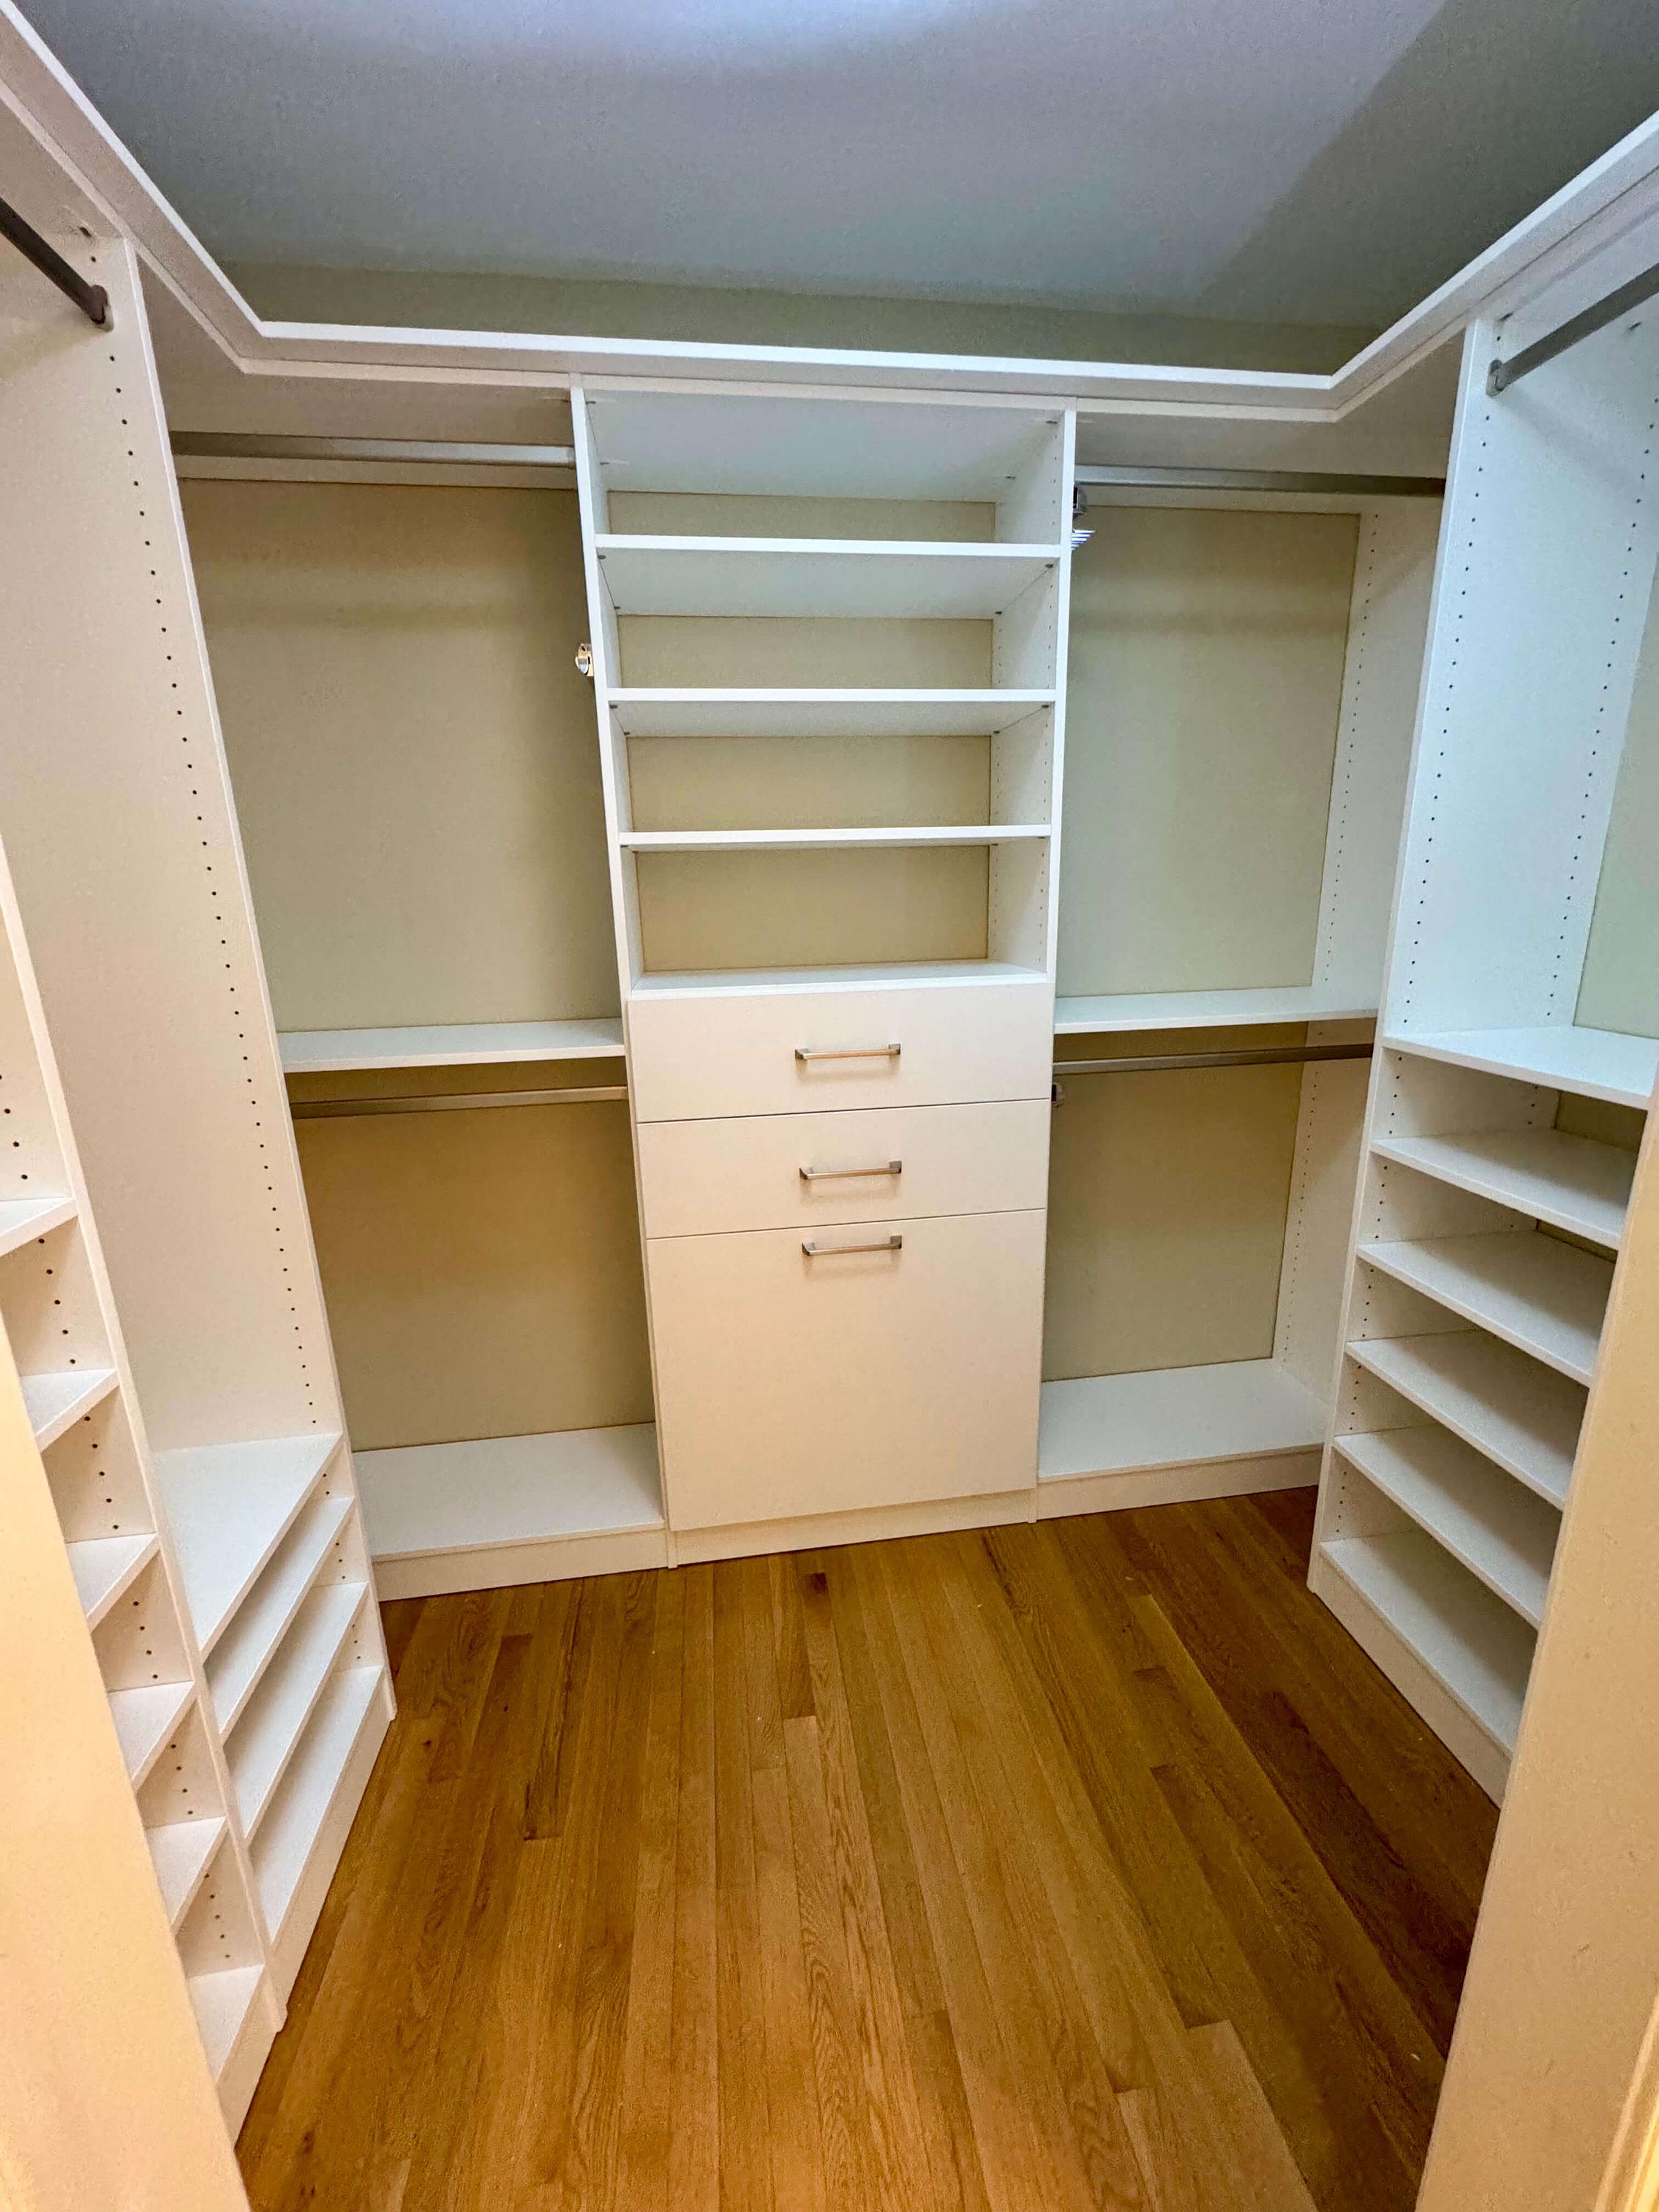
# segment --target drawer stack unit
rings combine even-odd
[[[666,1514],[678,1559],[808,1541],[897,1510],[914,1527],[994,1516],[997,1497],[1029,1515],[1036,1476],[1053,1022],[1054,834],[1060,754],[1073,422],[1057,407],[762,398],[615,387],[576,393],[574,423]]]

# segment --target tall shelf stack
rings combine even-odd
[[[1497,392],[1488,370],[1574,311],[1557,295],[1498,326],[1477,323],[1468,338],[1442,575],[1425,678],[1377,1066],[1370,1096],[1338,1387],[1310,1582],[1494,1797],[1507,1778],[1616,1269],[1636,1156],[1659,1066],[1659,636],[1652,606],[1659,530],[1652,465],[1659,411],[1659,325],[1630,313]]]

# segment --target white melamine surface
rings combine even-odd
[[[176,1929],[194,1898],[228,1824],[221,1815],[167,1824],[146,1831],[146,1841],[171,1925]]]
[[[1284,1368],[1268,1358],[1047,1382],[1042,1385],[1038,1477],[1045,1480],[1311,1449],[1322,1441],[1326,1419],[1324,1406]]]
[[[108,1699],[128,1776],[135,1790],[142,1783],[188,1707],[193,1696],[193,1684],[185,1682],[142,1686],[110,1692]]]
[[[810,1235],[816,1224],[1040,1208],[1046,1204],[1050,1107],[1045,1100],[1030,1099],[984,1103],[642,1122],[638,1130],[641,1206],[647,1237],[798,1226]]]
[[[349,1496],[319,1498],[293,1529],[216,1644],[207,1666],[208,1684],[216,1719],[222,1732],[228,1732],[240,1717],[305,1598],[329,1550],[341,1533],[351,1510]]]
[[[1371,1606],[1478,1724],[1506,1751],[1512,1750],[1533,1655],[1534,1638],[1525,1624],[1425,1534],[1406,1532],[1390,1535],[1341,1538],[1324,1544],[1322,1555]]]
[[[66,1195],[14,1200],[0,1202],[0,1257],[71,1219],[76,1212],[75,1200]]]
[[[356,1466],[370,1551],[376,1559],[661,1528],[663,1516],[653,1425],[638,1424],[607,1428],[388,1449],[358,1454]]]
[[[1414,1138],[1382,1136],[1373,1139],[1372,1151],[1383,1157],[1598,1243],[1617,1248],[1622,1238],[1635,1163],[1635,1153],[1551,1128]]]
[[[920,690],[889,689],[808,690],[613,688],[608,696],[625,735],[631,737],[985,736],[997,732],[1055,700],[1053,690]]]
[[[887,541],[628,536],[608,532],[594,539],[602,576],[619,614],[987,619],[1003,611],[1064,557],[1060,546]]]
[[[1448,1333],[1354,1341],[1346,1349],[1354,1361],[1558,1507],[1565,1502],[1586,1401],[1583,1387],[1480,1328]]]
[[[190,1977],[188,1990],[210,2069],[216,2078],[229,2057],[262,1979],[264,1967],[252,1964]]]
[[[983,984],[1004,986],[1040,985],[1041,970],[1016,963],[969,959],[955,961],[741,969],[678,970],[643,975],[635,981],[630,995],[635,1005],[661,999],[757,997],[840,994],[849,989],[876,991],[970,988]]]
[[[167,1513],[192,1624],[205,1656],[323,1474],[341,1439],[337,1432],[320,1431],[252,1443],[177,1449],[156,1454],[156,1476]]]
[[[66,1550],[88,1627],[95,1626],[155,1553],[158,1540],[152,1533],[82,1540],[67,1543]]]
[[[621,1021],[616,1018],[597,1018],[586,1019],[359,1030],[289,1032],[279,1039],[284,1071],[287,1074],[621,1056],[623,1049]]]
[[[1621,1033],[1559,1024],[1521,1029],[1486,1029],[1391,1035],[1385,1041],[1392,1048],[1565,1090],[1613,1103],[1646,1108],[1659,1079],[1659,1041]]]
[[[1433,1425],[1337,1437],[1335,1448],[1347,1462],[1535,1628],[1540,1620],[1560,1524],[1559,1513],[1449,1432]]]
[[[26,1375],[20,1377],[24,1399],[37,1444],[44,1449],[112,1391],[118,1380],[113,1369],[87,1368],[70,1370]]]
[[[1535,1232],[1500,1232],[1401,1242],[1362,1243],[1359,1257],[1582,1383],[1589,1382],[1612,1278],[1612,1263]]]
[[[1272,988],[1056,998],[1055,1034],[1214,1028],[1373,1018],[1377,1011],[1374,995],[1367,1004],[1359,994],[1338,993],[1318,986],[1286,986]]]
[[[312,1593],[300,1610],[274,1665],[265,1675],[227,1743],[227,1759],[244,1830],[251,1839],[258,1829],[332,1672],[352,1623],[363,1601],[367,1586],[360,1582],[325,1585]]]
[[[252,1851],[263,1913],[274,1938],[279,1931],[336,1790],[369,1711],[383,1671],[376,1665],[343,1668],[330,1677]]]
[[[827,849],[847,848],[984,845],[1030,839],[1047,839],[1052,834],[1047,824],[956,824],[900,828],[723,830],[621,832],[617,841],[622,848],[640,851],[735,851],[775,849]]]

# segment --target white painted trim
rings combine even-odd
[[[1009,1492],[706,1528],[677,1530],[675,1547],[679,1565],[1029,1522],[1036,1518],[1035,1488],[1024,1487]]]
[[[380,1601],[661,1568],[671,1565],[668,1533],[662,1526],[581,1535],[532,1539],[423,1553],[376,1556],[372,1565]]]
[[[1188,1462],[1185,1465],[1045,1480],[1038,1486],[1036,1517],[1041,1520],[1316,1486],[1321,1455],[1317,1448]]]

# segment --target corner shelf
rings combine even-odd
[[[336,1431],[258,1442],[174,1449],[155,1454],[156,1476],[168,1516],[188,1609],[204,1657],[207,1656],[313,1490],[343,1439]]]
[[[648,535],[604,532],[592,540],[600,571],[618,614],[635,615],[990,619],[1063,562],[1066,549],[1061,545]]]
[[[1206,991],[1059,997],[1054,1003],[1056,1035],[1229,1027],[1374,1019],[1377,1011],[1375,998],[1363,994],[1343,994],[1317,986],[1289,986]]]
[[[623,1046],[620,1018],[583,1018],[551,1021],[286,1032],[278,1038],[285,1075],[622,1056]]]
[[[844,689],[794,690],[614,687],[606,696],[626,738],[722,738],[991,736],[1056,702],[1054,690]]]
[[[617,842],[623,849],[638,852],[679,852],[986,846],[1004,842],[1048,839],[1052,834],[1047,824],[969,824],[907,828],[798,829],[619,832]]]
[[[1351,1359],[1559,1509],[1567,1496],[1585,1403],[1583,1388],[1479,1328],[1448,1333],[1352,1341],[1346,1349]]]
[[[1589,1382],[1612,1279],[1612,1263],[1534,1232],[1502,1231],[1412,1241],[1361,1243],[1357,1257],[1581,1383]]]
[[[1535,1630],[1540,1622],[1559,1525],[1559,1513],[1445,1430],[1428,1425],[1334,1437],[1336,1453]]]
[[[1372,1141],[1376,1155],[1600,1244],[1616,1249],[1622,1241],[1636,1156],[1611,1146],[1547,1128],[1431,1137],[1380,1137]]]
[[[1538,1084],[1616,1103],[1646,1109],[1659,1078],[1659,1041],[1621,1033],[1561,1024],[1517,1029],[1482,1029],[1407,1035],[1389,1034],[1381,1041],[1391,1049]]]

